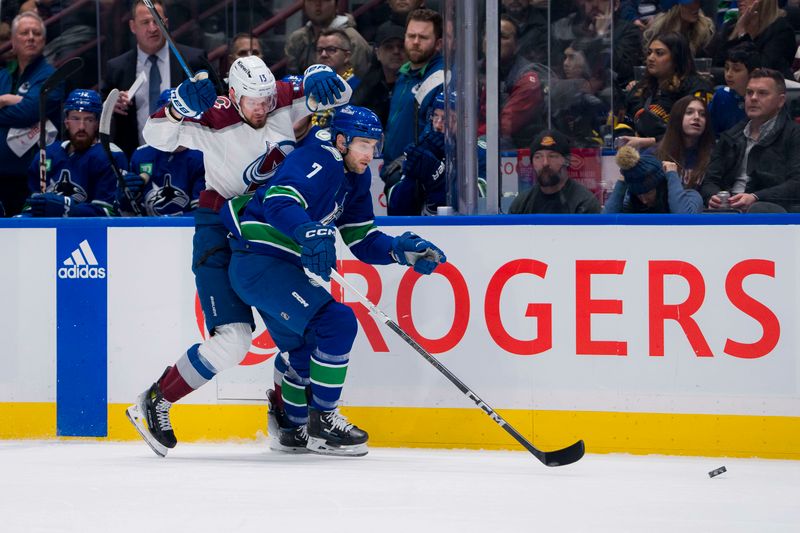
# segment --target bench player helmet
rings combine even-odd
[[[102,112],[102,100],[100,94],[96,91],[85,89],[74,89],[68,96],[64,103],[64,112],[75,111],[80,111],[94,113],[99,117]]]
[[[276,103],[276,82],[273,74],[261,58],[254,56],[246,56],[235,60],[229,69],[228,85],[233,92],[232,99],[235,106],[240,110],[240,101],[242,96],[257,98],[267,98],[267,109],[270,111],[274,110]]]

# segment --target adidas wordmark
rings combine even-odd
[[[98,266],[99,264],[87,240],[83,240],[68,258],[63,261],[63,266],[58,269],[58,277],[62,279],[97,279],[106,277],[106,269]]]

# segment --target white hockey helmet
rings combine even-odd
[[[241,97],[267,98],[267,107],[271,112],[276,104],[276,79],[268,67],[260,57],[254,56],[247,56],[241,58],[237,58],[230,67],[228,80],[229,86],[233,91],[233,102],[239,109]]]

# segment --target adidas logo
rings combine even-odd
[[[97,279],[106,277],[106,269],[98,266],[99,264],[87,240],[83,240],[75,250],[71,254],[71,256],[63,261],[63,266],[59,268],[57,273],[59,278],[64,279]]]

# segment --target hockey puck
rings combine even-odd
[[[726,472],[727,471],[725,466],[722,466],[709,472],[708,473],[709,477],[712,478]]]

